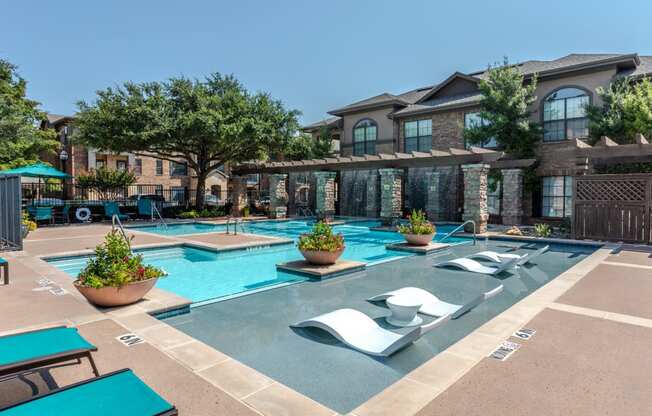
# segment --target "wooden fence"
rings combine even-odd
[[[576,177],[574,183],[574,197],[573,234],[575,238],[652,244],[650,228],[652,191],[652,174],[626,174],[610,175],[603,175],[588,175]]]

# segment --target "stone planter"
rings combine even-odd
[[[128,305],[136,302],[140,300],[150,291],[159,278],[153,278],[128,284],[121,287],[113,287],[93,288],[80,285],[75,280],[74,286],[89,302],[99,306],[108,307]]]
[[[425,246],[431,243],[435,233],[427,234],[415,234],[401,233],[409,245],[418,246]]]
[[[338,259],[342,254],[344,250],[344,246],[342,249],[332,252],[328,251],[324,251],[300,250],[300,251],[308,263],[316,265],[330,265],[335,264]]]

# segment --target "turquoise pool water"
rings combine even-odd
[[[143,256],[146,263],[162,268],[168,273],[167,277],[159,280],[156,286],[182,296],[198,304],[216,299],[305,280],[295,275],[277,271],[276,264],[302,258],[295,245],[289,243],[280,245],[221,252],[184,246],[136,250]],[[385,244],[402,241],[402,237],[396,232],[371,231],[367,226],[361,226],[357,223],[334,226],[334,231],[344,235],[346,248],[341,258],[363,262],[370,266],[410,256],[411,254],[385,249]],[[292,221],[280,222],[265,221],[248,225],[247,232],[286,238],[294,240],[302,233],[310,230],[310,225],[303,221]],[[77,256],[47,260],[52,264],[75,278],[86,263],[89,256]],[[170,225],[168,230],[179,232],[177,228],[185,231],[217,226],[208,224],[193,223]]]

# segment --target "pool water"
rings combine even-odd
[[[192,301],[194,306],[231,296],[303,281],[303,277],[275,270],[276,264],[301,259],[301,255],[293,243],[279,245],[242,249],[225,252],[219,252],[187,246],[182,246],[136,250],[143,255],[145,263],[164,269],[168,275],[158,281],[156,286],[184,297]],[[344,235],[346,247],[342,259],[364,262],[369,266],[410,256],[410,253],[385,249],[386,244],[402,241],[400,234],[394,232],[372,231],[366,226],[360,226],[356,223],[334,226],[334,231]],[[248,225],[247,232],[296,240],[300,234],[309,231],[312,226],[304,221],[266,221]],[[48,261],[75,278],[85,266],[89,256],[77,256],[52,259]],[[179,232],[177,228],[185,230],[199,230],[210,226],[213,230],[216,225],[196,223],[169,225],[172,232]]]

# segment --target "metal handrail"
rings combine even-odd
[[[127,236],[123,226],[120,219],[119,219],[118,215],[114,214],[112,217],[112,228],[114,231],[117,227],[121,233],[122,236],[126,242],[129,248],[130,252],[132,252],[132,250],[129,238]],[[117,226],[116,228],[116,224],[117,222]]]
[[[164,220],[160,212],[157,208],[153,202],[151,205],[152,210],[151,215],[153,221],[154,217],[154,213],[156,213],[158,217],[160,222],[164,229],[167,229],[168,227],[167,223]]]
[[[230,234],[229,230],[229,226],[232,222],[234,225],[234,235],[237,235],[237,225],[239,221],[241,223],[242,221],[237,218],[231,216],[227,218],[226,227],[226,234]]]
[[[468,220],[444,236],[443,238],[438,241],[442,242],[457,232],[461,229],[462,229],[468,224],[472,224],[473,226],[473,243],[475,246],[477,240],[476,233],[476,225],[474,221],[472,220]]]

